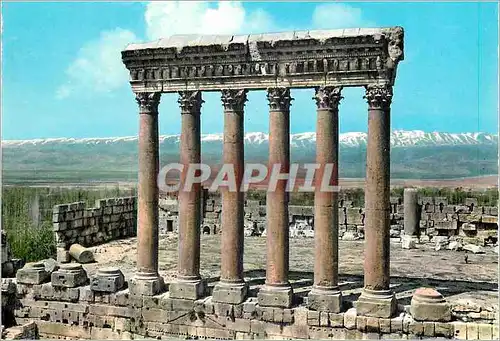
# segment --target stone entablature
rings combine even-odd
[[[122,53],[122,59],[130,74],[130,81],[133,92],[173,92],[191,90],[213,91],[225,89],[264,89],[271,87],[304,88],[320,86],[362,86],[375,83],[393,85],[398,62],[404,58],[403,47],[403,29],[399,27],[386,28],[296,31],[250,35],[176,35],[152,42],[140,44],[129,44]]]

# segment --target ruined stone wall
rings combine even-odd
[[[458,236],[468,243],[483,244],[489,241],[494,242],[497,238],[498,207],[492,206],[479,206],[477,200],[473,198],[467,198],[462,205],[451,205],[445,197],[423,197],[419,200],[420,222],[420,237],[422,241],[429,240],[436,236]],[[350,200],[339,200],[338,216],[339,220],[339,237],[344,240],[355,240],[364,238],[364,219],[365,215],[363,207],[354,207]],[[289,205],[290,237],[314,237],[314,206]],[[206,234],[215,234],[220,233],[222,202],[219,194],[205,192],[204,204],[202,208],[203,216],[201,231]],[[266,225],[266,204],[257,200],[245,200],[245,236],[265,235]],[[176,198],[169,197],[160,199],[160,233],[177,232],[178,226],[178,204]],[[397,238],[401,236],[403,229],[404,214],[403,197],[391,197],[391,237]]]
[[[495,322],[495,314],[481,311],[465,320],[452,309],[452,321],[418,321],[411,314],[408,306],[400,306],[398,315],[393,318],[381,318],[358,316],[355,308],[350,308],[342,313],[325,313],[307,309],[305,303],[300,303],[289,309],[259,307],[256,297],[250,297],[243,304],[232,305],[213,302],[211,295],[198,300],[172,299],[167,291],[155,296],[133,296],[126,287],[114,292],[99,292],[86,282],[73,287],[63,287],[58,279],[60,274],[36,284],[22,284],[18,278],[17,284],[10,284],[10,291],[16,290],[15,317],[18,326],[35,320],[40,338],[103,339],[128,339],[144,337],[151,338],[180,338],[253,339],[281,339],[285,338],[308,339],[403,339],[438,337],[465,339],[498,339],[498,326]]]
[[[53,227],[58,248],[62,248],[68,250],[71,245],[77,243],[87,247],[104,243],[115,239],[134,236],[136,235],[136,230],[137,210],[135,197],[122,197],[97,200],[94,208],[87,208],[85,202],[79,202],[54,206],[53,211]]]

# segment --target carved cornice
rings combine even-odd
[[[267,88],[267,97],[269,104],[270,110],[277,111],[289,111],[291,103],[293,99],[290,94],[290,88],[279,87],[277,88]]]
[[[316,87],[315,91],[315,95],[313,98],[316,102],[317,108],[320,109],[336,110],[342,98],[341,93],[342,87],[323,86],[319,87]]]
[[[178,91],[179,95],[178,102],[180,106],[181,112],[183,114],[199,114],[201,110],[201,106],[204,102],[202,99],[202,91]]]
[[[239,90],[235,89],[222,89],[221,92],[221,100],[225,111],[243,112],[245,103],[247,100],[247,89],[241,89]]]
[[[271,34],[235,36],[207,36],[201,35],[197,38],[171,37],[150,43],[129,45],[126,50],[122,51],[122,60],[130,74],[130,82],[135,92],[155,91],[160,88],[162,92],[175,92],[182,90],[219,91],[223,89],[264,89],[271,87],[307,88],[325,85],[346,86],[361,86],[368,82],[394,84],[397,65],[404,57],[404,31],[400,26],[390,28],[356,29],[324,31],[300,31]]]
[[[140,93],[136,93],[136,100],[139,106],[139,110],[141,114],[158,114],[158,107],[160,100],[161,96],[161,92],[142,92]]]
[[[370,109],[386,109],[390,108],[392,100],[393,93],[392,86],[385,84],[372,84],[366,86],[366,93],[364,97],[366,99]]]
[[[404,31],[402,27],[395,27],[387,30],[386,31],[388,44],[387,47],[389,57],[387,61],[387,67],[391,69],[395,68],[399,61],[404,60]]]

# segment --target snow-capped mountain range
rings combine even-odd
[[[420,130],[404,131],[406,130],[394,130],[391,135],[391,147],[431,146],[477,145],[485,144],[490,145],[498,144],[498,135],[480,132],[474,133],[425,132]],[[2,140],[2,147],[6,148],[15,146],[73,144],[103,145],[127,142],[137,142],[138,136],[128,136],[126,137],[92,138],[56,138],[21,140]],[[341,133],[339,137],[341,147],[354,147],[365,146],[367,142],[367,133],[363,132],[349,132],[347,133]],[[316,140],[316,136],[315,132],[305,132],[290,135],[291,147],[307,147],[315,144]],[[250,132],[245,134],[245,143],[254,145],[267,144],[269,138],[268,134],[260,132]],[[218,142],[223,142],[223,133],[215,134],[203,134],[201,138],[203,143]],[[180,134],[175,135],[160,135],[160,144],[179,143],[180,139]]]

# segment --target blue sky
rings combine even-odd
[[[128,2],[120,3],[78,2],[58,3],[3,3],[2,139],[21,139],[59,137],[98,137],[136,135],[138,128],[137,107],[128,83],[128,76],[120,60],[120,51],[128,42],[153,40],[161,36],[180,33],[251,33],[300,29],[326,29],[330,28],[403,26],[405,30],[405,59],[399,65],[392,107],[392,129],[456,132],[498,132],[498,7],[496,3],[336,3],[262,2],[180,3],[172,1],[149,3]],[[367,113],[362,88],[344,89],[340,113],[340,132],[367,131]],[[315,107],[311,90],[291,90],[295,98],[291,111],[291,131],[295,133],[315,130]],[[268,131],[268,109],[264,92],[250,92],[246,110],[245,131]],[[202,133],[223,132],[223,118],[219,93],[204,94],[205,103],[202,112]],[[160,134],[175,134],[180,132],[180,116],[175,94],[163,94],[160,106]]]

